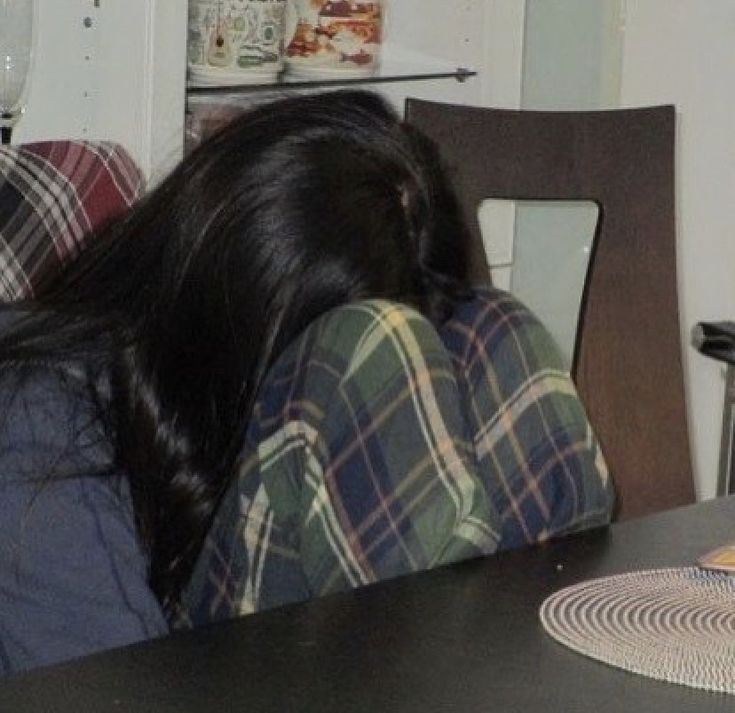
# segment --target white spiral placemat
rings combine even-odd
[[[635,572],[583,582],[556,592],[545,600],[540,609],[540,618],[546,632],[559,642],[580,653],[616,667],[657,679],[713,691],[735,694],[735,576],[692,568],[681,568]]]

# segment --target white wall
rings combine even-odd
[[[395,45],[402,50],[437,59],[450,68],[463,67],[478,71],[478,76],[461,83],[455,80],[421,81],[374,85],[401,108],[406,95],[431,100],[485,106],[519,107],[520,101],[524,16],[525,4],[523,0],[392,0],[387,5],[386,43],[390,52]]]
[[[523,59],[522,108],[539,110],[591,110],[618,106],[619,100],[620,64],[620,0],[527,0]],[[569,368],[571,365],[581,298],[598,211],[592,204],[561,202],[555,204],[523,202],[518,205],[510,290],[534,310],[554,337]]]
[[[690,330],[700,320],[735,319],[735,223],[731,214],[735,195],[735,2],[728,0],[626,0],[621,96],[625,106],[664,103],[676,103],[678,115],[678,252],[681,317],[690,422],[696,478],[700,497],[708,498],[715,492],[720,442],[721,417],[725,370],[717,363],[700,356],[690,345]]]
[[[27,110],[14,133],[14,142],[60,138],[110,139],[120,142],[129,150],[149,176],[163,171],[180,157],[184,115],[184,58],[186,33],[186,4],[184,0],[38,0],[36,48]]]
[[[619,100],[621,38],[620,34],[621,0],[527,0],[522,94],[524,108],[543,110],[591,110],[618,106]]]

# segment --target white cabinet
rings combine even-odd
[[[186,0],[37,0],[40,6],[36,50],[27,111],[15,130],[15,142],[57,138],[112,139],[125,145],[150,177],[158,178],[180,159],[183,143],[186,96]],[[467,67],[479,73],[463,82],[447,79],[366,84],[383,92],[399,106],[407,95],[453,102],[515,106],[519,105],[524,0],[388,0],[386,66],[402,65],[424,73]]]

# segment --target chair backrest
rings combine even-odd
[[[485,198],[547,200],[588,200],[598,204],[599,216],[582,298],[572,374],[603,449],[617,490],[619,518],[626,518],[693,502],[694,492],[685,408],[675,258],[674,169],[675,110],[671,106],[591,112],[536,112],[458,106],[408,99],[407,120],[432,138],[439,146],[451,174],[474,239],[472,276],[486,278],[488,271],[476,212]]]

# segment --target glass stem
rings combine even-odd
[[[12,127],[6,126],[4,127],[0,127],[0,143],[3,145],[9,145],[11,142]]]

